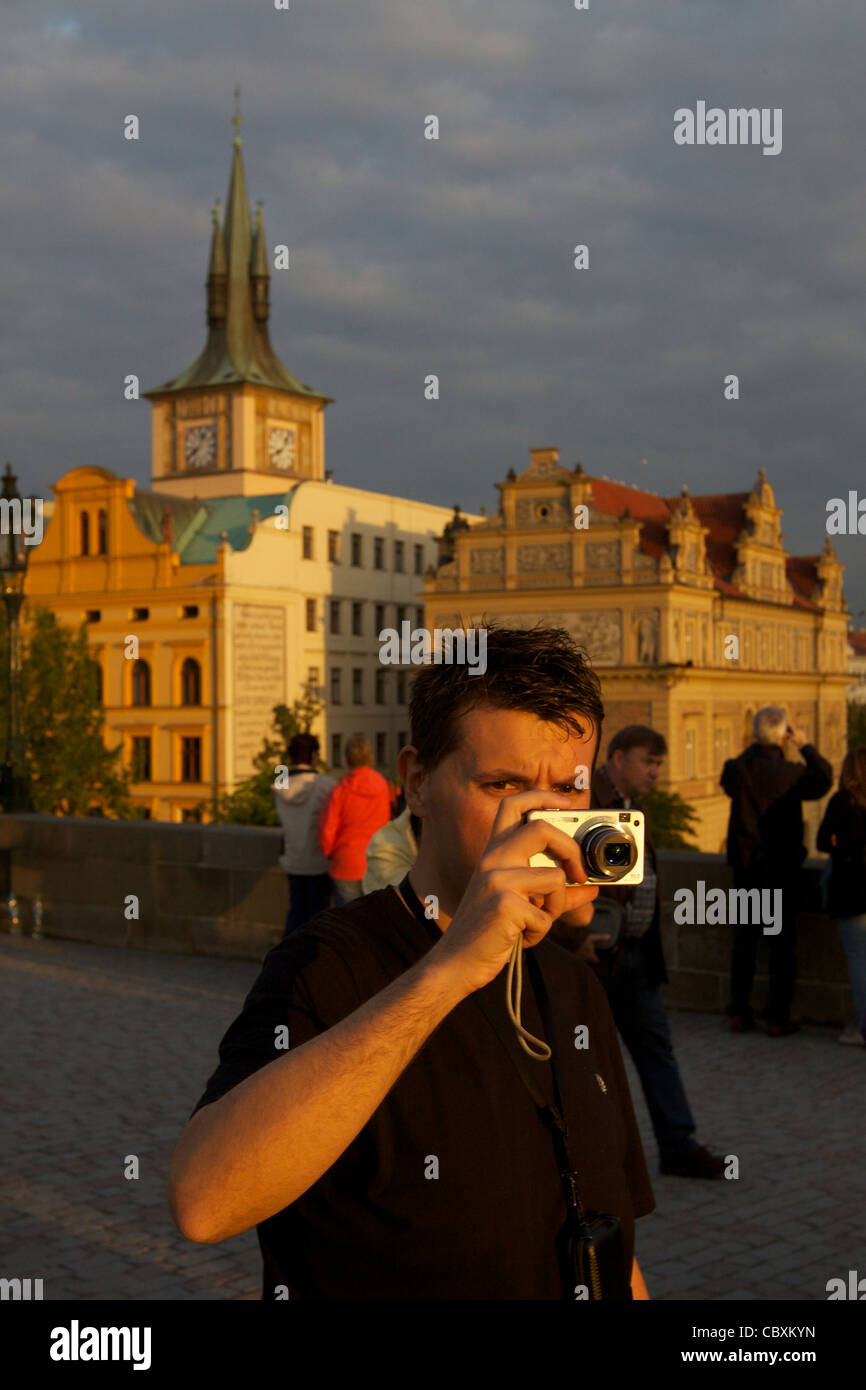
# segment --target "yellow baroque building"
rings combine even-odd
[[[606,709],[604,740],[629,723],[647,724],[662,732],[670,750],[658,784],[690,801],[699,815],[698,847],[713,853],[723,848],[730,804],[718,784],[722,763],[752,742],[752,716],[767,704],[783,705],[838,772],[846,743],[847,618],[840,565],[828,536],[819,555],[790,557],[783,548],[779,509],[763,468],[750,493],[662,496],[561,466],[557,449],[533,449],[528,468],[497,485],[501,503],[493,515],[452,528],[444,562],[426,584],[424,599],[428,627],[484,626],[487,622],[529,627],[540,620],[564,627],[585,647],[601,679]],[[823,802],[805,806],[811,849]]]
[[[425,570],[438,561],[440,537],[452,509],[335,484],[324,469],[324,409],[331,400],[286,371],[269,340],[269,272],[261,210],[251,221],[240,140],[236,132],[225,215],[215,208],[207,281],[207,341],[190,369],[146,393],[153,410],[152,490],[98,467],[75,468],[56,484],[43,538],[30,557],[26,586],[28,606],[45,605],[70,626],[86,621],[91,647],[100,667],[108,744],[122,741],[124,764],[134,769],[133,800],[154,819],[187,820],[250,774],[278,703],[290,703],[311,684],[327,702],[315,727],[326,761],[341,770],[346,737],[357,730],[369,735],[380,771],[395,775],[398,748],[408,740],[408,673],[380,667],[378,634],[383,628],[424,621],[419,596]]]

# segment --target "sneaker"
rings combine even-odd
[[[713,1154],[704,1146],[699,1145],[682,1153],[661,1158],[659,1172],[664,1175],[718,1179],[724,1176],[726,1161],[723,1156]]]
[[[768,1037],[780,1037],[792,1035],[800,1031],[800,1023],[789,1022],[782,1024],[773,1023],[768,1025],[766,1032]]]
[[[838,1037],[837,1042],[844,1045],[855,1045],[864,1046],[864,1037],[860,1030],[856,1024],[850,1023]]]

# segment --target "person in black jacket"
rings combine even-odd
[[[799,1025],[790,1021],[789,1013],[796,975],[795,937],[797,908],[802,895],[801,868],[804,858],[802,801],[822,798],[833,784],[832,766],[807,742],[805,732],[791,728],[784,709],[767,706],[756,713],[753,722],[755,741],[739,757],[725,761],[720,784],[732,801],[727,839],[727,853],[736,888],[781,890],[782,896],[782,924],[780,932],[769,936],[769,988],[765,1014],[768,1036],[779,1037],[799,1031]],[[739,923],[733,926],[731,965],[731,1000],[726,1009],[732,1032],[744,1032],[756,1027],[750,1004],[761,924]]]
[[[617,1028],[632,1057],[641,1082],[659,1150],[661,1174],[709,1178],[723,1178],[726,1160],[696,1141],[694,1121],[674,1053],[661,987],[667,980],[660,932],[661,900],[655,853],[645,816],[645,877],[639,886],[600,888],[591,927],[572,936],[571,949],[594,966],[607,995]],[[662,734],[644,725],[631,725],[617,733],[608,744],[606,764],[597,768],[590,783],[592,808],[643,810],[640,799],[654,785],[668,748]],[[570,923],[557,924],[562,944]],[[612,923],[617,937],[606,945]]]
[[[846,955],[855,1007],[856,1021],[862,1040],[866,1044],[866,747],[860,746],[847,753],[841,768],[838,791],[829,800],[817,838],[817,848],[831,855],[831,870],[828,888],[827,910],[837,921]],[[842,1033],[839,1042],[856,1041],[856,1034]]]

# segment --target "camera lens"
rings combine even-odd
[[[629,847],[625,844],[608,844],[604,846],[603,853],[605,861],[610,867],[618,867],[629,864]]]
[[[594,878],[614,882],[626,875],[634,866],[637,861],[637,846],[632,832],[627,827],[605,823],[588,824],[582,833],[576,837],[583,853],[589,873]]]

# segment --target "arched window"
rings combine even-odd
[[[90,554],[90,521],[88,512],[82,511],[80,515],[80,551],[81,555],[86,556]]]
[[[137,706],[151,706],[151,675],[149,665],[147,661],[140,659],[133,664],[132,679],[132,705]]]
[[[181,674],[181,703],[185,706],[197,706],[201,704],[201,669],[199,663],[195,659],[188,657],[183,662]]]
[[[105,509],[99,509],[97,519],[97,554],[102,555],[107,554],[107,514]]]

